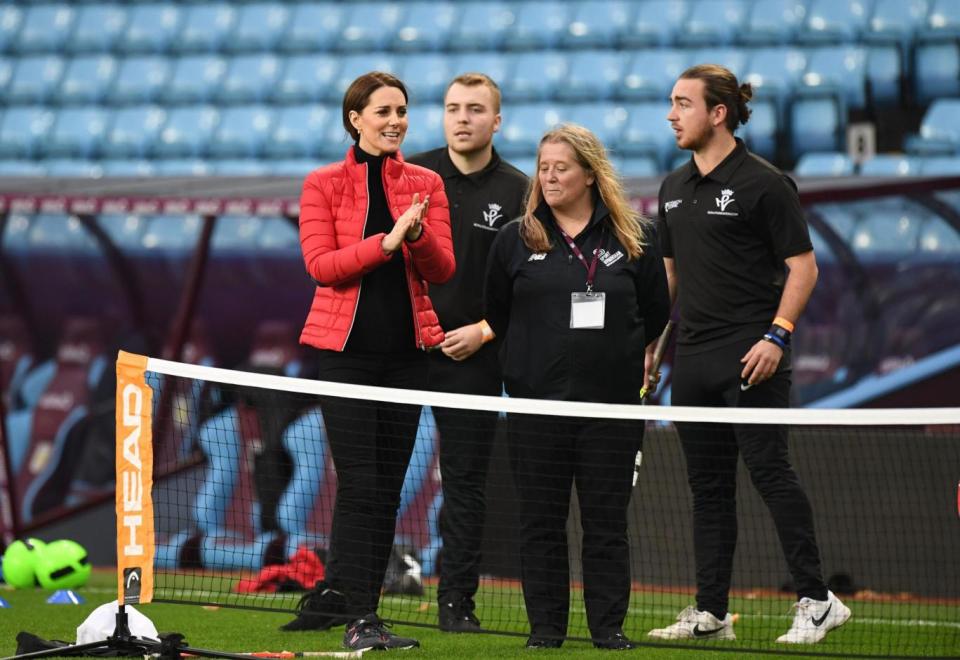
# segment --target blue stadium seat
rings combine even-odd
[[[568,48],[599,48],[615,46],[620,44],[622,36],[630,29],[633,17],[633,4],[620,0],[580,0],[574,3],[566,32],[562,35],[561,45]]]
[[[618,170],[622,177],[654,177],[658,176],[660,171],[656,159],[649,157],[639,156],[637,157],[623,158],[620,162]]]
[[[960,35],[960,5],[954,0],[936,0],[927,16],[926,24],[920,32],[920,38],[926,40],[957,39]]]
[[[288,28],[277,45],[281,51],[292,52],[330,50],[336,48],[343,20],[343,5],[338,2],[302,2],[291,6],[292,10]]]
[[[960,44],[951,42],[941,43],[922,43],[917,46],[915,57],[914,74],[916,102],[926,104],[937,98],[960,96]]]
[[[625,99],[635,100],[648,99],[662,101],[668,98],[674,84],[681,73],[691,65],[691,51],[683,49],[663,49],[636,51],[623,72],[623,82],[619,95]],[[664,108],[664,114],[668,111]]]
[[[452,76],[470,72],[483,72],[496,82],[498,86],[503,86],[509,75],[514,56],[495,52],[478,52],[458,55],[453,58],[451,66]]]
[[[219,112],[215,107],[208,105],[174,107],[169,110],[167,120],[153,149],[157,156],[165,158],[175,158],[198,157],[205,154],[208,145],[219,120]],[[163,170],[158,164],[158,172]]]
[[[388,48],[402,16],[404,3],[378,2],[357,2],[349,4],[349,10],[344,13],[336,45],[337,49],[350,52],[381,50]]]
[[[669,109],[664,102],[656,102],[631,104],[627,106],[628,117],[618,149],[622,155],[633,157],[644,156],[654,159],[658,164],[668,164],[676,151],[674,135],[666,119]]]
[[[471,50],[491,51],[500,49],[504,44],[508,31],[514,20],[514,13],[511,5],[505,2],[487,2],[483,0],[472,0],[459,4],[459,17],[452,31],[448,50]]]
[[[872,158],[862,163],[860,169],[860,175],[865,176],[888,177],[895,176],[916,176],[919,172],[919,166],[915,159],[909,156],[893,154],[877,154]]]
[[[267,105],[246,105],[226,108],[222,110],[218,125],[212,137],[209,147],[210,155],[217,158],[257,158],[263,150],[263,145],[270,135],[273,122],[273,110]]]
[[[752,50],[746,72],[741,79],[753,86],[756,99],[770,98],[776,103],[781,120],[785,117],[787,103],[792,97],[795,89],[800,85],[800,81],[807,65],[807,53],[801,49],[790,47],[772,47]]]
[[[739,79],[743,78],[747,68],[750,51],[739,47],[720,47],[718,48],[701,48],[694,51],[690,59],[691,65],[704,63],[719,64],[731,70]]]
[[[131,7],[126,28],[116,43],[117,50],[124,53],[154,53],[165,52],[171,43],[177,38],[181,17],[181,10],[175,5],[164,3],[152,3]]]
[[[595,102],[593,103],[582,103],[567,105],[562,114],[561,120],[581,125],[591,130],[612,153],[619,153],[619,145],[628,116],[627,109],[622,105],[617,105],[610,103]]]
[[[98,155],[100,145],[106,132],[108,115],[106,110],[99,106],[68,107],[59,110],[51,132],[45,144],[44,151],[47,156],[79,158],[93,158]]]
[[[854,44],[858,42],[861,34],[865,31],[873,4],[872,0],[811,0],[803,26],[798,35],[800,41],[806,43]]]
[[[16,38],[19,33],[23,20],[23,10],[20,6],[10,3],[6,3],[0,9],[0,52],[8,52],[15,49]]]
[[[457,20],[457,11],[455,3],[443,1],[434,1],[414,0],[416,1],[403,3],[404,11],[402,18],[395,26],[391,47],[397,51],[445,50],[450,40]]]
[[[0,159],[0,176],[9,177],[37,177],[44,176],[46,172],[45,168],[40,162],[23,160],[18,159],[14,160],[6,160]],[[8,409],[8,415],[12,413]]]
[[[158,99],[166,84],[170,73],[170,60],[165,57],[153,55],[129,57],[121,61],[113,83],[107,95],[108,103],[115,104],[144,103]]]
[[[149,177],[154,175],[156,170],[152,162],[147,160],[103,159],[98,162],[102,168],[104,177]]]
[[[288,176],[303,179],[307,174],[325,163],[311,159],[272,159],[267,163],[268,171],[270,176]]]
[[[622,45],[629,48],[658,46],[662,47],[672,45],[676,42],[677,34],[683,30],[689,9],[689,3],[685,0],[649,0],[638,4],[635,15],[630,28],[621,38]]]
[[[54,114],[48,107],[40,106],[16,106],[5,109],[0,120],[0,158],[18,158],[35,157],[41,152],[41,148],[54,121]]]
[[[6,98],[5,94],[7,86],[12,78],[14,69],[15,59],[8,57],[0,57],[0,98]]]
[[[75,25],[66,46],[67,51],[74,53],[105,53],[110,51],[126,26],[127,20],[127,11],[121,6],[114,3],[99,3],[83,6],[78,9]]]
[[[815,94],[839,92],[849,107],[856,109],[865,109],[867,104],[866,89],[866,50],[859,46],[829,46],[809,50],[807,68],[801,79],[802,84],[797,91],[803,94]]]
[[[422,53],[397,57],[398,75],[406,85],[411,106],[420,106],[441,101],[447,86],[453,74],[448,55],[439,53]]]
[[[623,75],[623,56],[619,51],[581,50],[568,54],[568,70],[563,82],[556,87],[556,96],[567,101],[612,99],[621,90]]]
[[[61,51],[67,42],[76,17],[76,11],[67,3],[56,3],[44,4],[38,3],[29,5],[24,8],[23,19],[16,42],[15,51],[21,54],[45,52],[49,53]]]
[[[794,171],[797,176],[806,177],[829,177],[850,176],[854,175],[854,164],[846,153],[836,152],[806,152],[800,157]]]
[[[838,151],[841,145],[841,137],[845,127],[845,113],[839,100],[831,97],[801,98],[794,101],[790,109],[791,145],[793,157],[797,157],[804,152],[817,151]]]
[[[872,43],[892,43],[901,45],[905,52],[909,52],[917,33],[925,24],[932,0],[877,0],[873,13],[868,22],[863,37],[864,41]]]
[[[902,72],[901,67],[902,58],[899,49],[895,45],[869,47],[867,53],[867,63],[866,76],[869,87],[871,103],[875,105],[890,106],[898,102],[902,98],[901,87]]]
[[[5,96],[6,103],[40,103],[52,100],[56,92],[65,67],[64,59],[55,55],[39,55],[24,57],[16,61]]]
[[[241,55],[230,59],[227,71],[220,87],[216,94],[216,99],[222,103],[242,103],[259,102],[267,100],[273,92],[274,86],[279,77],[281,70],[282,60],[274,54],[268,53]]]
[[[445,142],[443,127],[444,109],[441,104],[435,103],[424,106],[420,104],[413,105],[410,110],[410,122],[408,131],[402,145],[402,154],[410,155],[443,146]]]
[[[391,54],[383,52],[362,54],[351,54],[340,57],[340,69],[333,84],[325,90],[325,100],[336,103],[340,103],[344,94],[352,82],[361,75],[374,70],[397,74],[397,61]]]
[[[778,155],[779,133],[779,113],[774,101],[759,99],[750,103],[751,114],[748,123],[739,127],[738,133],[744,140],[751,151],[768,160],[775,160]]]
[[[173,71],[163,92],[163,99],[165,103],[178,104],[208,102],[217,95],[222,80],[226,72],[228,60],[221,56],[211,54],[187,55],[174,60]]]
[[[298,103],[326,98],[327,92],[334,84],[339,67],[339,58],[330,54],[311,54],[307,55],[294,55],[287,57],[280,77],[273,89],[272,100],[278,103]]]
[[[508,49],[518,50],[545,49],[558,46],[569,24],[569,5],[543,0],[522,0],[514,5],[515,13],[515,20],[503,45]]]
[[[236,12],[232,6],[225,2],[212,2],[208,4],[201,4],[185,8],[177,37],[171,44],[171,49],[181,53],[217,51],[227,42],[236,22]]]
[[[538,51],[514,55],[511,75],[501,85],[506,100],[510,102],[546,100],[553,97],[559,86],[565,84],[568,68],[567,58],[561,53],[556,51]]]
[[[741,33],[737,35],[737,40],[743,44],[756,45],[781,45],[793,42],[799,29],[802,25],[806,10],[806,0],[764,0],[760,2],[755,2],[750,11],[746,22],[746,26]]]
[[[960,253],[960,234],[940,217],[928,217],[921,226],[918,238],[918,247],[920,252],[929,255],[949,255],[953,258]]]
[[[98,103],[103,100],[117,70],[117,61],[109,55],[90,55],[77,57],[69,62],[60,82],[56,100],[61,104]]]
[[[264,146],[264,153],[266,157],[293,159],[315,156],[322,152],[325,137],[331,125],[339,125],[340,113],[338,107],[313,104],[305,104],[281,108],[277,111],[271,136]]]
[[[266,162],[253,159],[241,159],[217,159],[210,161],[213,173],[219,176],[264,176],[270,174],[269,167],[269,162]]]
[[[908,140],[907,147],[912,153],[930,155],[960,155],[960,99],[937,99],[929,106],[921,122],[919,135]]]
[[[560,106],[548,103],[535,103],[533,104],[518,104],[510,106],[509,113],[504,116],[501,128],[501,141],[498,149],[506,157],[513,162],[510,156],[527,157],[535,153],[540,140],[547,130],[562,122],[563,118]]]
[[[144,158],[150,155],[166,119],[166,112],[162,107],[154,105],[141,105],[117,109],[114,112],[110,127],[101,146],[101,150],[104,156],[114,158]]]
[[[103,175],[103,168],[97,161],[83,160],[65,158],[59,159],[54,158],[40,161],[48,177],[91,178],[101,178]]]
[[[748,8],[745,0],[695,0],[691,5],[684,27],[676,35],[677,43],[687,45],[712,46],[730,44],[744,31]]]
[[[273,50],[281,46],[281,41],[289,24],[291,12],[289,7],[279,2],[257,2],[238,6],[235,29],[223,45],[224,49],[230,52],[243,52]]]
[[[212,166],[208,161],[200,159],[164,159],[153,161],[155,168],[155,175],[163,177],[186,177],[209,176],[213,174],[213,170]]]
[[[924,176],[960,176],[960,156],[929,156],[931,157],[919,158],[919,163],[920,173]]]

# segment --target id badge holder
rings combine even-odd
[[[605,292],[588,291],[586,292],[572,292],[571,298],[570,329],[604,329],[605,297]]]

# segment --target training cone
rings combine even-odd
[[[6,600],[1,597],[0,598],[0,609],[5,608],[10,608],[11,606]]]
[[[85,603],[85,599],[72,590],[56,590],[46,601],[47,604],[76,605]]]

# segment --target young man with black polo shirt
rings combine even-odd
[[[503,224],[521,215],[528,177],[499,157],[491,142],[500,125],[500,90],[494,81],[484,74],[470,73],[458,76],[449,85],[445,95],[444,129],[447,146],[410,157],[407,161],[433,169],[442,176],[449,202],[457,269],[453,278],[443,285],[431,285],[430,296],[447,337],[440,350],[430,354],[430,386],[433,390],[495,396],[502,393],[502,381],[497,353],[499,344],[483,317],[483,283],[489,249]],[[444,502],[439,522],[442,545],[438,592],[440,628],[449,632],[477,632],[481,625],[474,613],[474,599],[479,583],[479,559],[485,515],[485,490],[487,473],[498,413],[432,409],[440,434],[440,468]]]
[[[732,72],[718,65],[697,65],[684,72],[672,90],[669,120],[680,148],[693,151],[692,159],[666,177],[659,191],[660,240],[672,299],[679,299],[680,328],[673,374],[672,402],[676,405],[695,406],[784,408],[789,406],[791,333],[815,286],[818,269],[794,182],[770,164],[749,152],[733,131],[749,118],[750,85],[740,85]],[[737,532],[735,491],[738,455],[742,455],[753,482],[771,513],[799,596],[792,625],[777,643],[814,644],[850,617],[850,610],[824,585],[811,505],[789,461],[786,426],[678,424],[692,494],[697,587],[696,606],[686,608],[672,625],[649,632],[656,639],[736,639],[727,604]]]

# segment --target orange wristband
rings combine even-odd
[[[482,343],[485,344],[491,341],[495,338],[495,334],[490,327],[486,320],[482,320],[477,323],[479,327],[482,334]]]
[[[792,322],[782,317],[777,317],[773,320],[773,324],[777,325],[785,329],[789,332],[793,333],[795,326]]]

